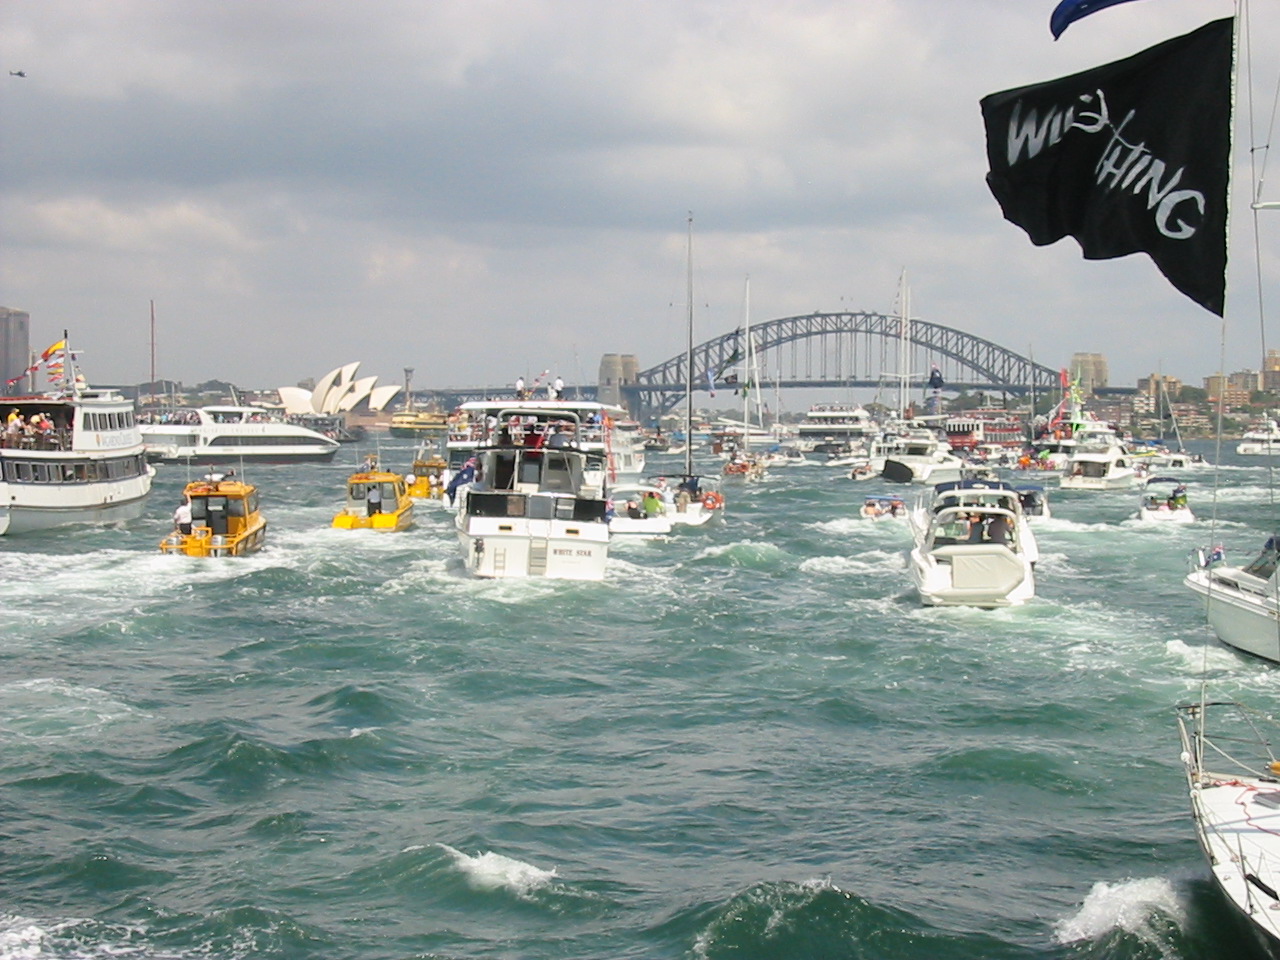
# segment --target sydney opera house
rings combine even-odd
[[[333,415],[356,410],[381,411],[402,389],[400,385],[377,385],[377,376],[356,378],[360,362],[356,361],[334,369],[320,379],[311,391],[298,387],[278,387],[278,394],[287,414],[294,416],[312,414]]]

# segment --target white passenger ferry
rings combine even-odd
[[[161,462],[186,462],[209,464],[248,462],[269,463],[330,462],[339,449],[338,441],[301,425],[290,423],[262,407],[226,405],[176,409],[149,415],[141,430],[148,459]]]
[[[0,447],[0,534],[21,534],[70,524],[112,522],[137,518],[143,513],[155,471],[147,465],[132,402],[113,390],[97,390],[78,385],[73,373],[65,390],[49,394],[0,398],[5,424]]]
[[[523,424],[503,422],[503,416],[518,416],[528,421],[553,427],[558,420],[576,424],[576,447],[584,453],[600,459],[605,466],[607,483],[621,478],[643,475],[646,459],[643,437],[638,425],[622,407],[590,401],[498,399],[463,403],[451,416],[446,446],[450,468],[457,471],[477,449],[504,430],[518,438],[518,442],[535,443],[539,425],[536,430],[526,431]],[[514,407],[521,409],[519,416],[508,412]]]

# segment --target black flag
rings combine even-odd
[[[989,95],[981,101],[990,171],[986,179],[1006,218],[1025,230],[1035,245],[1051,244],[1068,235],[1077,238],[1086,259],[1108,259],[1145,251],[1176,289],[1221,317],[1224,308],[1231,99],[1232,19],[1225,18],[1121,60],[1063,78]]]

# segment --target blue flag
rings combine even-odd
[[[1051,14],[1050,27],[1054,40],[1058,39],[1068,26],[1072,23],[1095,12],[1131,0],[1062,0]]]

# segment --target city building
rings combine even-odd
[[[1267,350],[1263,365],[1262,375],[1263,381],[1262,390],[1272,394],[1280,394],[1280,350]]]
[[[5,381],[22,376],[30,364],[30,345],[29,338],[30,318],[27,312],[0,307],[0,373]],[[9,393],[25,392],[27,384],[15,384]]]
[[[1099,353],[1076,353],[1072,355],[1068,373],[1074,382],[1078,382],[1083,393],[1087,396],[1092,394],[1099,388],[1108,387],[1108,365],[1105,356]]]

